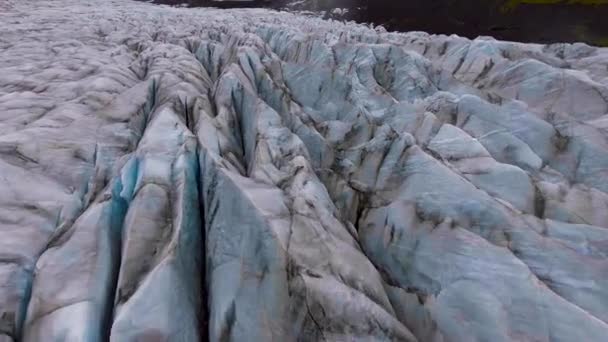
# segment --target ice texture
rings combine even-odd
[[[581,44],[538,45],[411,32],[387,33],[384,29],[261,9],[184,9],[125,0],[2,0],[0,6],[0,342],[193,341],[605,341],[608,335],[608,50]]]

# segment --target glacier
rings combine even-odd
[[[126,0],[3,0],[0,11],[0,341],[428,341],[605,341],[608,334],[608,50],[579,43],[542,45],[411,32],[388,32],[382,28],[263,9],[186,9]]]

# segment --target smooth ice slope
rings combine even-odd
[[[391,33],[368,27],[264,10],[181,9],[130,1],[7,0],[0,2],[0,341],[424,341],[604,341],[608,335],[608,51],[581,44],[536,45],[413,33]]]

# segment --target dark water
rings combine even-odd
[[[342,18],[361,22],[372,23],[383,26],[392,31],[424,31],[432,33],[455,34],[471,38],[483,35],[505,40],[546,43],[583,41],[595,45],[608,46],[608,0],[580,0],[573,4],[567,3],[573,1],[544,0],[411,0],[307,0],[297,6],[291,6],[294,0],[262,0],[246,2],[240,1],[226,1],[220,2],[205,0],[155,0],[160,3],[175,4],[185,3],[191,6],[208,6],[229,8],[236,7],[253,7],[286,8],[302,10],[325,11],[335,8],[349,8],[348,13]],[[596,5],[583,4],[590,2]]]

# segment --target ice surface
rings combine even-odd
[[[608,50],[580,44],[541,45],[411,33],[389,33],[382,29],[260,9],[183,9],[131,1],[7,0],[0,2],[0,339],[4,341],[510,341],[605,341],[608,331]]]

